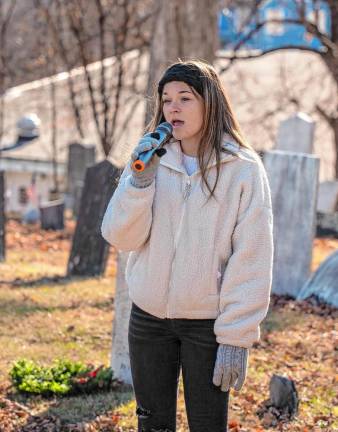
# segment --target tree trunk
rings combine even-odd
[[[335,0],[328,0],[327,3],[330,11],[331,31],[330,40],[331,44],[329,49],[324,53],[321,54],[321,57],[325,64],[331,76],[334,80],[338,90],[338,2]],[[335,112],[330,115],[329,124],[333,131],[335,140],[335,153],[336,157],[335,168],[335,175],[338,180],[338,91],[335,96],[336,96],[337,105],[336,106]]]
[[[158,0],[158,8],[154,18],[153,26],[154,30],[150,49],[149,72],[147,91],[147,96],[152,98],[154,91],[154,85],[169,64],[176,61],[180,58],[183,59],[197,58],[213,63],[215,56],[215,52],[218,48],[217,11],[217,2],[210,0],[187,0],[183,2],[180,0],[173,0],[169,2],[165,0]],[[146,111],[146,123],[148,123],[151,117],[152,106],[149,102]]]
[[[99,276],[104,273],[109,251],[109,245],[102,237],[100,228],[105,211],[109,201],[116,187],[116,178],[121,174],[119,169],[106,160],[87,168],[76,227],[73,239],[71,252],[69,257],[67,271],[67,276]]]
[[[51,138],[52,156],[53,178],[53,191],[56,199],[59,199],[59,186],[57,166],[57,161],[58,157],[57,150],[57,118],[56,95],[56,88],[55,84],[52,80],[50,85],[51,107],[51,119],[52,117],[51,126]]]
[[[0,171],[0,262],[4,261],[5,259],[5,175],[4,171]]]
[[[333,132],[334,132],[335,146],[335,153],[336,157],[335,166],[335,172],[337,180],[338,178],[338,116],[333,120],[332,124]]]
[[[131,303],[128,294],[128,290],[123,271],[118,271],[116,279],[116,285],[114,303],[115,311],[112,336],[113,342],[111,353],[111,364],[114,374],[114,378],[118,378],[126,384],[132,385],[132,380],[130,366],[128,342],[128,329]],[[121,252],[117,254],[117,268],[120,269],[125,268],[128,257],[128,252]]]

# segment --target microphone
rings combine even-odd
[[[169,122],[164,122],[159,124],[155,130],[150,136],[154,138],[160,142],[157,147],[145,151],[140,153],[137,160],[132,163],[132,169],[138,172],[142,172],[147,164],[152,158],[155,151],[159,157],[163,156],[167,150],[161,148],[169,141],[172,136],[172,132],[173,128]]]

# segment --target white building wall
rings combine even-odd
[[[36,205],[35,203],[28,200],[27,204],[20,203],[20,188],[29,188],[32,181],[32,173],[26,172],[5,171],[5,185],[6,209],[6,213],[17,213],[22,214],[31,207]],[[53,187],[53,179],[51,174],[37,174],[36,177],[35,187],[38,204],[49,200],[49,192]]]

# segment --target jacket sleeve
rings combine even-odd
[[[101,226],[101,233],[104,239],[118,250],[125,251],[131,251],[136,250],[142,246],[148,239],[150,232],[152,221],[152,207],[155,190],[155,181],[150,185],[144,188],[137,188],[130,183],[132,173],[129,160],[122,173],[115,191],[109,202],[104,215]]]
[[[265,318],[269,306],[272,281],[273,255],[274,251],[273,238],[273,217],[270,188],[263,162],[251,164],[250,173],[243,183],[237,219],[232,238],[232,253],[227,263],[221,284],[219,309],[220,313],[215,322],[214,329],[218,343],[250,348],[256,342],[260,341],[260,323]]]

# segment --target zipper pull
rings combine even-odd
[[[191,189],[191,183],[189,179],[188,182],[186,184],[184,194],[184,200],[186,201],[190,195]]]

